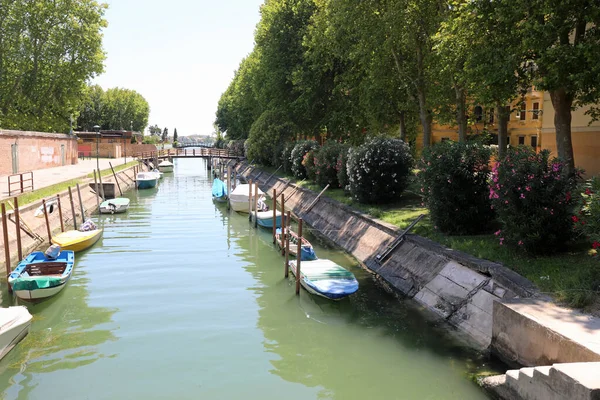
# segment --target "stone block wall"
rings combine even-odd
[[[16,164],[18,173],[59,166],[77,164],[78,157],[76,137],[65,134],[47,133],[7,130],[0,130],[0,170],[0,175],[9,175],[13,174],[13,161]],[[13,160],[13,152],[16,145],[16,160]]]

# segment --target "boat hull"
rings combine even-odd
[[[272,229],[273,225],[273,211],[264,211],[262,212],[254,212],[252,215],[253,220],[256,220],[257,225],[268,229]],[[276,211],[276,228],[281,228],[282,224],[282,220],[280,211]]]
[[[136,180],[136,187],[139,189],[148,189],[156,187],[158,179],[147,179],[139,180],[140,179]]]
[[[358,282],[352,274],[336,264],[328,260],[318,260],[311,263],[329,263],[346,272],[347,277],[337,277],[333,276],[329,278],[325,278],[319,276],[320,272],[315,273],[315,269],[310,266],[311,262],[307,262],[307,266],[311,271],[305,275],[301,263],[301,277],[300,281],[302,286],[310,293],[332,300],[339,300],[348,296],[356,292],[359,286]],[[296,277],[296,261],[290,261],[289,264],[291,273]],[[311,275],[320,277],[317,279],[311,279]],[[326,274],[327,269],[324,269],[323,273]]]
[[[244,200],[246,201],[233,199],[229,199],[231,209],[237,212],[244,213],[248,213],[249,211],[249,206],[248,199]]]
[[[228,199],[226,195],[222,196],[213,196],[213,200],[216,202],[221,203],[226,203]]]
[[[18,264],[14,271],[12,271],[8,278],[8,283],[17,297],[24,300],[36,300],[50,297],[62,291],[71,277],[74,267],[74,251],[61,250],[57,259],[48,259],[43,252],[32,252]],[[47,270],[40,275],[31,275],[31,269],[40,271],[41,268],[56,268],[56,266],[49,267],[49,264],[58,263],[64,265],[64,270],[59,274]],[[45,287],[41,287],[39,282],[43,282],[44,285],[49,285],[48,281],[43,280],[51,277],[56,281],[49,283],[53,286]],[[21,281],[24,279],[35,279],[32,281]],[[37,279],[43,279],[38,282]]]
[[[100,204],[100,213],[105,214],[110,214],[121,213],[126,212],[128,208],[130,203],[129,199],[120,198],[116,199],[108,200]]]
[[[39,289],[33,290],[18,290],[14,291],[14,294],[21,299],[30,301],[35,300],[39,300],[54,296],[64,289],[67,283],[70,278],[70,276],[61,285],[48,288]]]
[[[172,165],[170,166],[163,166],[159,165],[158,168],[161,172],[168,173],[169,173],[173,172],[174,167]]]
[[[81,235],[73,233],[78,231],[72,231],[64,232],[64,234],[70,233],[70,235],[59,234],[52,238],[52,242],[59,245],[61,248],[61,250],[70,250],[76,252],[84,250],[90,247],[96,243],[100,238],[102,234],[102,229],[97,229],[92,231],[86,232],[82,232]],[[88,235],[84,234],[88,233]]]
[[[28,334],[31,323],[32,317],[25,307],[21,306],[0,309],[0,324],[3,328],[0,328],[0,360]]]

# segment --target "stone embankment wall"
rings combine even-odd
[[[45,250],[49,245],[47,229],[45,219],[34,216],[35,211],[42,204],[41,200],[19,208],[21,221],[34,233],[33,237],[21,230],[22,250],[23,256],[37,249]],[[94,184],[93,179],[89,179],[80,184],[81,197],[86,218],[96,214],[97,206],[97,197],[92,188]],[[14,222],[14,216],[11,212],[7,225],[11,263],[14,267],[19,260],[17,250],[16,224]],[[72,229],[73,225],[73,217],[68,191],[59,192],[65,230]],[[130,168],[117,173],[121,190],[125,191],[135,186],[133,168]],[[3,230],[0,229],[0,280],[6,279],[6,268]],[[76,187],[72,187],[75,215],[78,225],[82,223],[81,209]],[[49,223],[53,234],[60,232],[60,218],[58,210],[49,215]],[[103,177],[103,185],[114,182],[115,177]],[[116,187],[114,192],[119,193]]]
[[[480,349],[487,349],[492,341],[493,301],[522,297],[531,297],[537,293],[532,283],[500,264],[476,258],[458,251],[449,249],[420,236],[409,234],[404,242],[380,264],[375,258],[403,232],[395,227],[362,214],[328,198],[322,197],[311,210],[307,211],[308,206],[317,198],[317,193],[300,188],[286,180],[249,168],[245,165],[238,165],[237,172],[258,183],[262,190],[271,194],[273,189],[285,196],[285,205],[317,231],[362,262],[366,268],[375,273],[398,292],[417,301],[465,334],[473,346]]]
[[[76,137],[66,134],[33,132],[6,130],[0,130],[0,152],[3,156],[0,160],[0,175],[9,175],[13,174],[13,163],[16,164],[18,173],[34,170],[66,165],[76,164],[78,157],[77,149],[78,147]]]

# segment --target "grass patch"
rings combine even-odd
[[[428,210],[422,206],[417,183],[413,180],[401,198],[396,202],[384,205],[367,205],[359,203],[341,189],[328,189],[323,195],[388,223],[404,229],[421,214],[426,214],[424,218],[413,228],[412,232],[435,241],[447,247],[461,251],[479,258],[499,262],[525,277],[537,285],[543,293],[550,295],[557,301],[572,307],[581,308],[597,312],[600,304],[600,263],[588,255],[589,246],[585,243],[571,243],[565,252],[541,256],[531,256],[499,244],[498,239],[492,234],[468,236],[448,236],[437,231],[428,218]],[[323,189],[311,181],[301,181],[299,186],[318,192]],[[285,176],[294,181],[293,177]],[[274,173],[274,167],[269,172]]]

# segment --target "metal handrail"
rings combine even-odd
[[[27,189],[34,190],[34,186],[33,171],[21,173],[10,175],[8,177],[8,195],[11,196],[13,192],[19,192],[22,194]],[[19,180],[11,182],[11,178],[19,176]],[[14,190],[11,187],[16,184],[19,184],[19,188]],[[28,176],[28,178],[24,180],[24,176]]]

